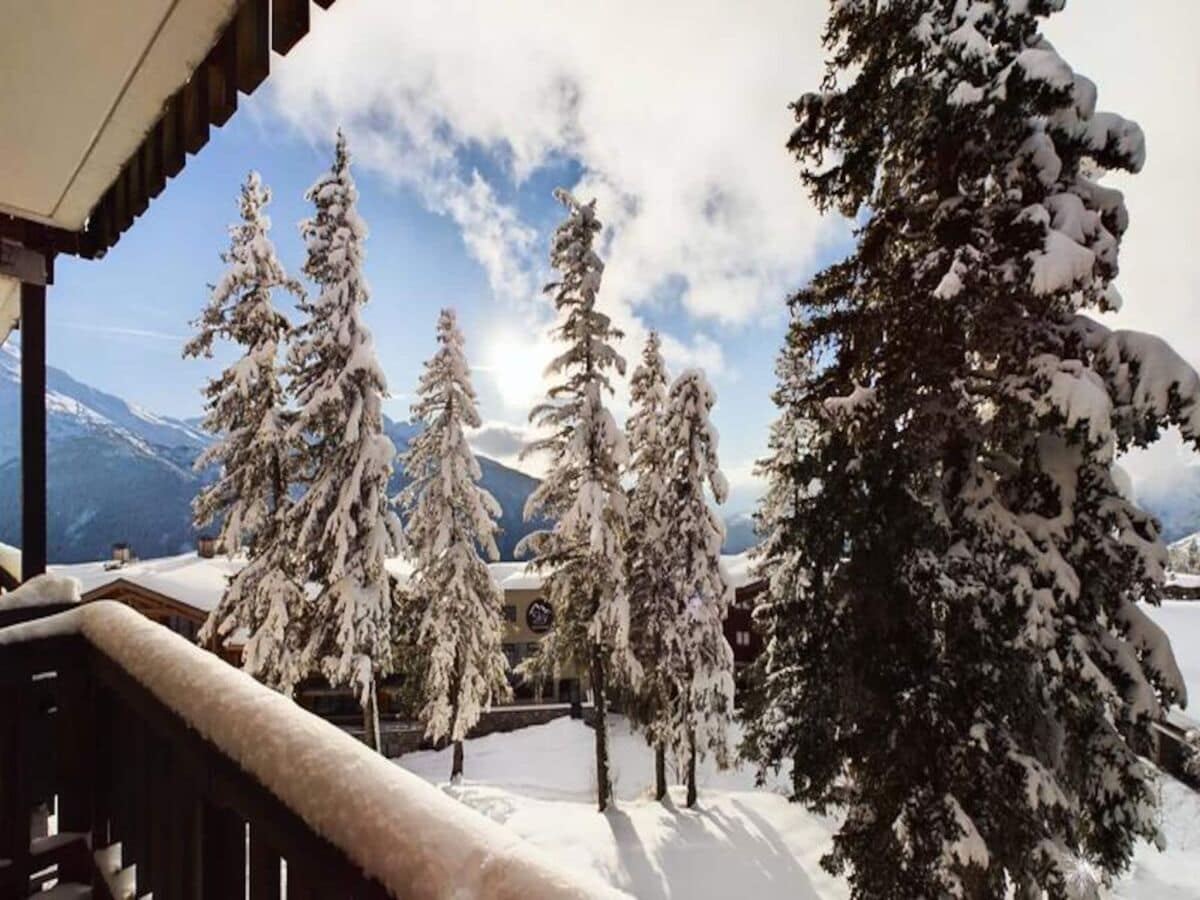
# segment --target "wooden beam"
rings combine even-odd
[[[286,55],[295,44],[307,34],[310,26],[310,15],[309,0],[274,0],[272,11],[272,47],[277,54]]]
[[[270,42],[270,0],[245,0],[238,11],[233,25],[237,58],[236,75],[238,89],[249,96],[269,74]]]
[[[161,148],[163,173],[166,178],[175,177],[182,169],[185,162],[185,150],[183,142],[183,88],[168,101],[161,121]]]
[[[22,570],[21,576],[24,581],[45,572],[47,559],[47,514],[46,455],[45,286],[21,282],[21,374]]]
[[[115,190],[110,186],[109,190],[106,192],[96,210],[93,211],[93,222],[89,224],[89,230],[94,232],[98,247],[106,249],[114,245],[117,235],[115,224]]]
[[[236,28],[231,28],[226,30],[210,52],[204,64],[208,85],[208,118],[211,123],[219,127],[225,124],[237,109],[237,61]]]
[[[124,188],[124,169],[121,174],[117,177],[110,189],[112,196],[112,229],[115,240],[127,225],[127,195]]]
[[[249,94],[269,75],[271,49],[285,55],[310,29],[309,0],[242,0],[235,14],[188,82],[165,104],[161,116],[92,210],[83,232],[46,228],[37,245],[49,254],[66,253],[88,257],[101,257],[165,187],[166,180],[179,174],[186,163],[186,154],[196,154],[208,143],[211,125],[223,126],[236,111],[239,91]],[[0,213],[0,235],[8,236],[16,230],[25,246],[36,246],[24,239],[25,229],[32,224]],[[329,9],[335,0],[314,0],[324,9]]]
[[[127,184],[129,208],[134,217],[142,215],[148,207],[149,199],[145,189],[146,185],[142,175],[142,157],[140,150],[130,157],[127,168]]]
[[[143,187],[148,199],[152,199],[160,194],[165,185],[166,178],[163,168],[163,121],[161,117],[142,145],[141,154],[141,164]]]
[[[48,281],[47,258],[44,251],[31,249],[24,244],[8,239],[0,238],[0,274],[22,282],[44,286]]]
[[[183,145],[187,153],[196,154],[209,140],[208,94],[208,85],[207,62],[195,72],[190,80],[181,90],[181,106]]]

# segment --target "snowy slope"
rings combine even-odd
[[[466,781],[458,786],[444,785],[450,769],[449,751],[411,753],[396,761],[554,855],[574,870],[594,873],[643,900],[728,900],[735,897],[762,900],[830,900],[849,896],[845,883],[828,875],[819,865],[837,822],[809,813],[785,800],[783,779],[756,790],[752,773],[745,769],[719,773],[706,765],[701,774],[700,809],[684,810],[677,794],[666,808],[647,798],[652,778],[652,759],[644,744],[618,717],[611,732],[617,807],[603,816],[595,811],[592,760],[593,734],[583,723],[565,719],[507,734],[495,734],[466,742]],[[1170,847],[1163,853],[1140,844],[1132,868],[1108,896],[1129,900],[1200,900],[1200,796],[1168,778],[1162,784],[1164,827]]]
[[[69,436],[107,434],[145,451],[178,448],[194,451],[206,445],[208,440],[199,430],[184,422],[156,415],[116,397],[79,382],[60,369],[46,367],[48,426],[52,435]],[[11,341],[0,348],[0,417],[19,416],[20,350]],[[19,452],[19,430],[5,428],[0,433],[0,462]]]

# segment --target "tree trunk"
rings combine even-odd
[[[689,729],[688,736],[687,786],[686,806],[690,808],[695,807],[697,800],[696,763],[696,748],[694,731]]]
[[[450,689],[452,709],[449,733],[453,741],[453,749],[451,779],[452,782],[460,780],[463,774],[463,740],[454,737],[458,732],[458,726],[461,701],[462,678],[461,647],[456,653],[454,673]]]
[[[666,772],[665,748],[661,742],[655,745],[655,799],[661,801],[664,799],[667,793]]]
[[[599,811],[604,812],[607,808],[611,798],[611,787],[609,769],[606,714],[607,710],[605,674],[602,650],[598,644],[591,647],[590,674],[594,699],[594,721],[597,787],[597,799]]]
[[[373,676],[368,691],[366,701],[363,706],[364,730],[364,743],[377,752],[382,752],[376,683]]]
[[[464,751],[463,740],[457,740],[453,742],[453,750],[451,780],[453,782],[460,781],[463,775]]]

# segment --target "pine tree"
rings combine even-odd
[[[630,690],[626,713],[643,730],[655,753],[655,797],[660,800],[666,796],[667,713],[671,702],[671,682],[661,664],[668,642],[675,633],[677,614],[667,579],[667,549],[671,539],[666,514],[669,461],[663,426],[667,408],[668,378],[658,333],[651,331],[643,350],[641,364],[633,371],[630,381],[631,413],[625,425],[630,461],[627,470],[634,480],[628,492],[628,524],[625,554],[627,595],[629,599],[631,649],[643,674],[636,690]]]
[[[594,700],[598,806],[602,812],[611,800],[606,713],[610,676],[619,681],[636,681],[637,667],[629,646],[629,610],[621,583],[626,505],[619,472],[628,459],[625,438],[603,401],[613,391],[609,372],[625,373],[625,362],[611,344],[622,335],[595,306],[604,265],[592,247],[601,226],[595,216],[595,201],[582,204],[561,188],[554,194],[569,213],[552,238],[550,261],[561,277],[544,289],[552,296],[559,318],[553,334],[567,347],[547,368],[547,375],[559,378],[549,389],[546,401],[533,408],[529,419],[544,435],[526,447],[524,454],[545,453],[550,457],[547,475],[530,496],[524,509],[527,521],[542,513],[556,521],[552,530],[535,531],[520,542],[517,553],[533,552],[532,568],[545,573],[545,587],[555,615],[555,625],[525,669],[543,678],[569,666],[588,671]]]
[[[431,740],[449,739],[455,743],[451,779],[461,777],[463,769],[463,739],[495,698],[505,699],[511,695],[502,645],[504,597],[480,555],[481,547],[493,561],[499,557],[495,540],[500,504],[478,484],[482,472],[465,436],[464,427],[478,428],[481,423],[464,350],[464,339],[452,310],[442,310],[437,327],[438,351],[426,364],[412,409],[413,419],[424,426],[403,458],[410,483],[400,496],[406,516],[406,546],[415,568],[408,587],[416,629],[414,648],[418,658],[408,668],[420,675],[422,704],[419,715]]]
[[[1186,561],[1186,567],[1185,571],[1195,574],[1200,574],[1200,541],[1196,537],[1192,537],[1187,546]]]
[[[356,211],[357,195],[344,136],[338,132],[333,167],[305,195],[315,206],[314,216],[300,224],[308,253],[304,272],[319,288],[318,296],[304,300],[299,307],[307,317],[297,332],[290,351],[291,386],[298,408],[290,430],[299,449],[299,479],[306,490],[291,511],[289,530],[299,560],[300,580],[319,587],[302,626],[302,661],[307,671],[318,671],[333,685],[352,685],[363,709],[366,742],[379,749],[377,679],[392,672],[391,631],[395,599],[383,562],[396,553],[401,539],[400,522],[392,510],[387,490],[396,451],[383,429],[382,401],[386,394],[386,381],[376,357],[373,339],[359,317],[369,293],[361,272],[366,226]]]
[[[673,683],[669,692],[671,701],[666,722],[667,740],[686,774],[687,806],[694,806],[697,799],[696,769],[698,761],[711,752],[722,767],[728,763],[728,730],[733,710],[733,654],[722,628],[734,593],[721,568],[721,549],[726,535],[723,523],[708,501],[709,490],[717,503],[724,503],[729,492],[726,480],[719,468],[717,431],[708,418],[717,398],[701,370],[682,372],[670,389],[664,439],[669,459],[665,517],[670,533],[666,571],[668,588],[675,614],[660,666]]]
[[[778,384],[772,399],[780,412],[768,431],[768,455],[756,463],[755,474],[766,486],[755,515],[755,530],[761,541],[752,552],[755,573],[767,583],[753,611],[753,618],[764,639],[764,650],[751,666],[741,714],[746,726],[741,753],[751,760],[777,760],[789,752],[808,756],[809,748],[792,744],[806,735],[791,734],[783,725],[822,698],[803,693],[808,680],[794,677],[810,661],[803,656],[802,643],[792,626],[806,597],[808,581],[799,544],[802,533],[800,516],[808,486],[800,484],[797,473],[804,457],[813,450],[817,432],[805,409],[804,400],[812,368],[810,359],[800,350],[802,324],[797,320],[792,323],[775,368]],[[773,743],[782,737],[786,746],[778,747]]]
[[[271,293],[280,288],[302,297],[298,282],[287,277],[269,237],[270,220],[265,211],[271,195],[256,171],[248,174],[238,201],[241,221],[230,228],[230,248],[220,256],[227,267],[196,324],[198,334],[184,347],[184,356],[211,358],[215,341],[226,340],[245,349],[241,357],[205,386],[205,427],[217,440],[197,458],[196,469],[217,468],[217,480],[201,489],[192,506],[197,528],[221,521],[217,543],[231,556],[244,552],[249,563],[233,578],[199,634],[203,643],[224,639],[239,628],[248,633],[242,666],[255,677],[289,694],[298,676],[288,622],[303,601],[281,566],[281,525],[289,510],[290,459],[283,439],[285,395],[278,373],[279,351],[291,330],[287,318],[274,307]]]
[[[794,634],[796,670],[774,674],[786,686],[761,711],[761,728],[774,733],[764,766],[794,759],[797,798],[820,808],[836,803],[848,811],[825,865],[849,876],[854,896],[974,896],[1068,896],[1068,881],[1091,869],[1114,874],[1128,864],[1136,838],[1157,838],[1153,773],[1140,756],[1154,745],[1153,725],[1184,691],[1167,639],[1135,604],[1159,599],[1166,557],[1155,520],[1120,493],[1111,468],[1116,453],[1149,443],[1170,422],[1193,444],[1200,442],[1200,378],[1160,339],[1109,330],[1085,314],[1119,304],[1113,281],[1127,216],[1121,194],[1097,182],[1098,170],[1139,170],[1144,158],[1143,134],[1133,122],[1096,110],[1096,87],[1069,67],[1039,33],[1040,19],[1062,8],[1062,0],[943,4],[838,0],[825,36],[832,55],[824,91],[800,98],[790,144],[817,205],[861,217],[855,253],[821,273],[792,302],[805,321],[794,329],[795,352],[824,361],[806,382],[802,407],[821,432],[792,475],[803,494],[795,524],[796,569],[806,574],[773,629]]]

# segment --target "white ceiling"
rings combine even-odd
[[[0,211],[71,230],[81,230],[92,208],[155,123],[164,104],[199,65],[234,12],[239,0],[121,0],[117,4],[98,0],[5,0],[0,31]]]

